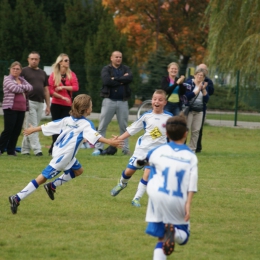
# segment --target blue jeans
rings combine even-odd
[[[165,110],[172,113],[174,116],[179,115],[180,111],[180,104],[178,103],[173,103],[168,101],[164,108],[164,110]]]

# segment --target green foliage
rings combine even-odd
[[[236,94],[236,87],[230,86],[223,87],[215,85],[214,88],[214,95],[210,96],[209,103],[208,101],[207,107],[208,109],[233,111],[235,110]],[[238,106],[238,110],[243,111],[260,111],[259,101],[260,99],[260,93],[259,91],[244,89],[246,88],[241,87],[239,90]]]
[[[157,89],[161,87],[161,81],[163,76],[167,76],[168,74],[167,68],[168,64],[172,62],[177,62],[178,64],[178,59],[174,53],[167,53],[164,49],[160,48],[158,50],[150,54],[147,62],[145,65],[144,72],[147,76],[148,78],[148,82],[141,85],[141,88],[138,89],[137,95],[143,97],[147,99],[151,97],[155,89]]]
[[[209,21],[210,32],[209,30],[209,44],[208,48],[209,52],[209,63],[211,67],[216,66],[223,72],[230,72],[240,70],[243,77],[249,77],[253,78],[260,83],[260,73],[259,69],[260,61],[260,56],[259,52],[260,46],[260,33],[259,35],[260,27],[259,19],[260,7],[260,0],[237,1],[227,0],[211,0],[207,10]]]
[[[1,16],[0,23],[0,56],[2,60],[8,60],[15,59],[17,55],[14,55],[14,36],[18,33],[20,33],[16,31],[16,25],[15,27],[13,12],[10,5],[9,6],[8,0],[1,0],[0,5],[1,3],[0,14],[0,18]]]
[[[130,55],[129,55],[129,50],[126,46],[126,38],[118,32],[118,31],[115,27],[113,20],[113,16],[104,7],[100,6],[103,10],[103,15],[99,23],[98,29],[95,35],[92,35],[92,39],[88,39],[85,49],[85,60],[87,76],[87,90],[90,95],[95,102],[93,105],[93,111],[99,112],[101,108],[101,104],[102,100],[100,96],[100,92],[102,85],[100,74],[103,67],[104,66],[110,63],[109,59],[113,51],[118,50],[122,52],[123,56],[123,64],[132,65],[128,63]]]
[[[21,0],[16,2],[16,6],[12,18],[12,22],[15,26],[15,32],[12,36],[12,41],[13,41],[11,46],[15,46],[15,49],[12,50],[13,59],[17,60],[23,63],[27,61],[28,53],[34,50],[37,51],[41,54],[41,62],[50,62],[57,51],[58,45],[58,38],[52,26],[50,19],[44,14],[42,6],[38,7],[35,5],[33,0]],[[7,59],[4,56],[3,59]],[[26,9],[23,7],[26,6]]]
[[[22,202],[18,209],[17,215],[11,214],[7,197],[19,191],[33,179],[47,166],[51,158],[47,156],[48,146],[51,142],[51,137],[45,137],[40,133],[44,156],[40,157],[19,155],[15,157],[7,156],[3,154],[0,158],[1,169],[0,174],[0,213],[1,217],[0,226],[1,233],[0,242],[1,260],[24,259],[82,260],[89,259],[105,260],[120,259],[128,260],[139,259],[152,259],[153,252],[157,239],[143,233],[146,227],[145,218],[147,203],[147,194],[141,199],[142,208],[135,208],[131,206],[131,201],[135,193],[142,171],[136,172],[129,182],[128,187],[116,197],[111,197],[110,191],[117,182],[130,157],[122,155],[121,150],[114,156],[95,157],[90,155],[94,149],[81,149],[77,156],[84,169],[84,174],[57,188],[54,201],[50,201],[42,185]],[[168,259],[217,260],[230,260],[259,259],[259,234],[260,230],[258,205],[259,199],[260,177],[256,169],[260,168],[259,153],[259,145],[260,139],[259,130],[216,127],[212,127],[205,125],[203,135],[203,152],[198,154],[199,168],[198,192],[193,199],[191,209],[191,237],[185,246],[176,245],[175,251]],[[118,133],[118,126],[117,122],[112,122],[108,129],[108,136]],[[133,151],[138,135],[130,137],[130,146]],[[0,117],[0,129],[4,118]],[[17,143],[21,144],[22,134]]]

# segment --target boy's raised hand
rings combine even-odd
[[[23,134],[26,136],[27,136],[35,132],[41,131],[41,127],[40,126],[36,127],[35,127],[30,124],[29,123],[29,128],[23,130]]]
[[[118,136],[113,136],[113,138],[109,139],[111,143],[110,144],[110,145],[118,148],[122,148],[124,145],[124,141],[119,139],[118,140]]]

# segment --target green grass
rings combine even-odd
[[[237,116],[237,121],[254,122],[260,122],[260,115],[258,114],[253,114],[255,113],[250,114],[246,114],[238,113]],[[229,114],[225,114],[219,113],[213,114],[209,112],[207,114],[207,119],[216,120],[229,120],[234,121],[235,115],[235,113]]]
[[[119,178],[128,161],[128,157],[122,155],[120,150],[115,156],[95,157],[91,156],[92,149],[81,149],[76,157],[84,167],[83,175],[58,188],[54,201],[50,200],[42,186],[19,205],[17,216],[11,214],[8,201],[8,196],[19,191],[31,180],[36,177],[49,162],[50,158],[47,154],[48,146],[51,142],[51,138],[40,135],[44,156],[39,158],[32,155],[29,157],[20,155],[13,157],[4,155],[0,156],[0,233],[0,259],[7,260],[22,259],[49,259],[53,260],[68,259],[114,260],[151,259],[156,239],[143,233],[146,227],[145,216],[147,201],[147,195],[141,200],[142,208],[135,208],[130,205],[143,171],[138,171],[132,178],[127,188],[116,197],[110,197],[110,190],[116,185]],[[194,197],[191,213],[191,235],[188,244],[182,247],[177,245],[174,253],[167,259],[218,260],[229,260],[260,259],[259,236],[260,231],[259,216],[260,165],[259,154],[259,147],[260,139],[259,130],[213,127],[206,125],[204,129],[203,142],[203,152],[198,154],[199,166],[199,191]],[[118,125],[114,122],[109,125],[108,136],[118,133]],[[130,138],[130,143],[132,152],[138,135]],[[0,118],[0,130],[4,119]],[[18,144],[21,145],[21,136]]]

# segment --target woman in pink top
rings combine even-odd
[[[4,115],[4,129],[1,134],[0,141],[0,156],[6,149],[8,155],[16,156],[15,147],[22,128],[23,123],[25,115],[25,111],[28,110],[28,103],[26,97],[26,93],[32,90],[32,86],[22,77],[20,75],[22,71],[22,65],[16,61],[11,64],[10,69],[10,73],[8,76],[4,76],[3,87],[4,96],[2,106],[3,111]]]
[[[53,71],[49,78],[49,91],[52,98],[51,105],[51,110],[52,120],[62,119],[63,118],[69,116],[69,112],[71,109],[73,92],[75,92],[79,90],[78,80],[75,73],[71,71],[70,66],[70,62],[69,58],[67,54],[62,53],[57,57],[56,61],[52,66]],[[59,135],[53,135],[52,138],[53,142],[49,150],[49,154],[52,154],[53,145]]]

